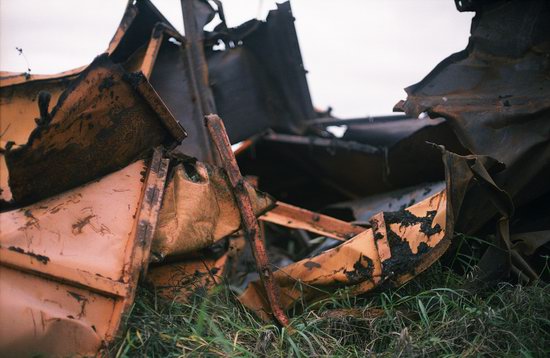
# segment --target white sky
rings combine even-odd
[[[305,66],[309,73],[307,78],[315,107],[323,109],[330,105],[335,115],[343,117],[389,114],[397,100],[406,98],[403,88],[419,81],[439,62],[450,54],[463,49],[467,43],[472,13],[459,13],[451,0],[291,0],[296,26]],[[18,54],[14,47],[22,47],[33,74],[59,72],[84,65],[105,50],[123,14],[127,0],[0,0],[0,69],[6,71],[25,72],[27,65],[24,58]],[[228,25],[235,26],[255,16],[264,17],[269,9],[274,7],[274,0],[223,0]],[[180,32],[183,27],[179,0],[152,0]]]

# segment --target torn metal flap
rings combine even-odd
[[[234,195],[229,185],[225,172],[220,168],[200,162],[189,161],[178,165],[174,168],[173,175],[167,185],[164,199],[160,214],[159,223],[153,244],[153,258],[158,261],[167,256],[186,254],[206,247],[238,230],[241,224],[241,219]],[[251,199],[255,213],[258,217],[275,204],[270,196],[255,190],[249,183],[243,182]]]
[[[382,213],[374,216],[371,220],[373,228],[367,229],[348,241],[313,258],[308,258],[275,271],[274,276],[281,289],[280,293],[282,307],[287,310],[299,301],[309,302],[323,298],[335,289],[351,285],[352,294],[364,293],[387,281],[398,285],[407,281],[428,267],[445,252],[450,243],[449,237],[445,240],[447,199],[446,192],[442,191],[423,201],[410,207],[401,215],[389,217]],[[270,312],[259,280],[251,283],[239,299],[246,307],[256,312],[260,317],[268,317]]]

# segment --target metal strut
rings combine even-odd
[[[244,180],[239,169],[234,155],[223,123],[220,117],[216,115],[207,115],[205,118],[205,123],[221,158],[223,167],[226,171],[235,196],[236,201],[241,215],[242,225],[245,235],[251,246],[258,272],[261,278],[273,314],[275,318],[282,326],[287,327],[289,324],[289,320],[281,307],[279,299],[279,287],[274,281],[272,272],[269,266],[269,259],[263,242],[260,236],[260,232],[258,222],[253,210],[252,204],[244,185]]]

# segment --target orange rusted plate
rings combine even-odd
[[[335,248],[326,251],[316,257],[305,259],[282,268],[274,273],[275,280],[281,288],[280,294],[282,307],[287,310],[300,300],[309,302],[321,299],[338,288],[349,286],[352,294],[361,294],[372,289],[383,282],[389,282],[396,285],[406,282],[427,268],[444,253],[451,241],[446,237],[447,192],[443,191],[398,213],[379,213],[370,220],[373,228],[364,230],[359,234]],[[253,281],[238,299],[262,318],[268,318],[271,314],[261,282]]]
[[[142,159],[96,181],[26,207],[0,214],[0,356],[27,356],[37,354],[53,356],[94,355],[111,343],[121,328],[121,323],[132,302],[139,274],[146,263],[161,201],[168,163],[157,150],[149,166]]]
[[[197,161],[189,161],[176,166],[166,188],[163,204],[160,212],[158,228],[153,243],[153,257],[159,261],[163,258],[170,255],[181,255],[205,248],[238,230],[241,224],[239,211],[225,174],[220,168]],[[254,189],[248,182],[245,186],[252,201],[256,215],[260,215],[273,206],[273,199],[267,195]]]
[[[21,204],[35,201],[77,186],[118,169],[136,159],[149,149],[159,145],[179,142],[185,138],[185,132],[176,121],[144,77],[139,74],[127,74],[120,65],[114,64],[107,56],[100,56],[76,79],[62,95],[45,123],[38,126],[31,134],[26,144],[16,149],[9,150],[4,153],[9,172],[9,185],[15,202]]]

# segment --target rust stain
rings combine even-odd
[[[96,216],[94,215],[89,215],[79,220],[74,224],[72,226],[72,231],[74,235],[76,235],[82,233],[83,228],[87,225],[89,225],[92,218]]]
[[[32,213],[29,209],[28,209],[24,211],[24,214],[27,219],[28,217],[28,219],[25,225],[25,228],[34,227],[38,229],[40,228],[39,221]]]

